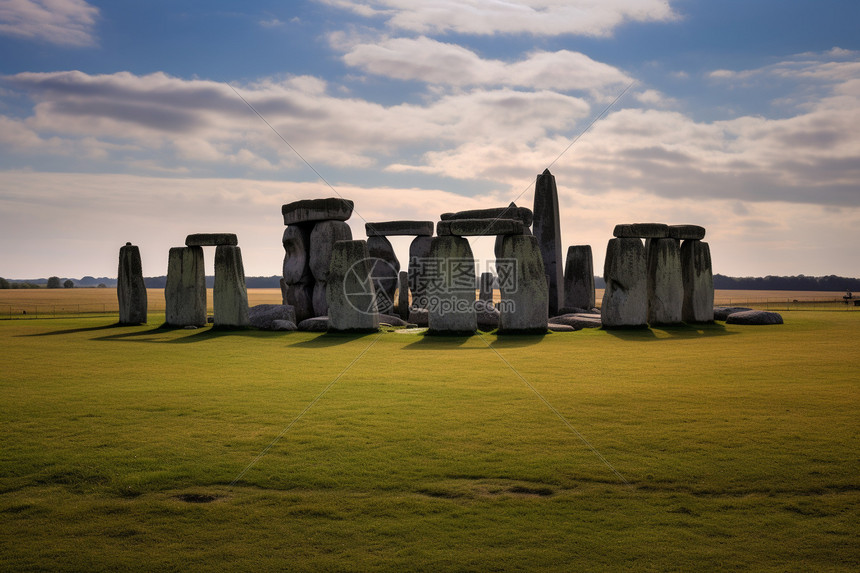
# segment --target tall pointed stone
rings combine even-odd
[[[498,334],[543,334],[547,333],[548,315],[547,295],[548,289],[541,253],[536,237],[528,235],[505,235],[502,241],[501,258],[496,264],[516,265],[512,272],[505,273],[507,280],[503,279],[501,269],[499,281],[501,300],[498,306],[500,312]]]
[[[681,263],[684,291],[682,318],[684,322],[693,323],[713,322],[714,318],[713,304],[714,300],[714,290],[711,258],[708,243],[698,240],[685,240],[681,246]]]
[[[573,312],[573,309],[584,309],[589,310],[595,307],[595,289],[592,250],[590,245],[573,245],[568,248],[564,276],[564,306],[565,312]]]
[[[205,282],[204,260],[202,247],[197,246],[177,247],[169,249],[167,276],[165,290],[165,311],[166,323],[171,326],[203,326],[207,323],[206,306],[207,296]]]
[[[533,216],[533,234],[537,239],[548,280],[548,316],[555,316],[563,305],[564,296],[563,262],[557,187],[555,178],[548,169],[536,177]]]
[[[144,282],[139,248],[129,243],[120,248],[119,258],[117,292],[119,306],[120,324],[133,325],[147,323],[147,292]]]
[[[371,266],[366,241],[360,240],[337,241],[332,248],[326,293],[329,317],[328,330],[336,332],[370,332],[378,330],[379,320],[376,309],[375,292],[371,278]]]
[[[604,328],[640,327],[647,325],[648,305],[647,270],[645,249],[640,238],[616,238],[610,240],[607,247],[604,271],[605,288],[601,308],[601,319]]]
[[[213,291],[214,305],[214,325],[220,327],[240,328],[249,326],[247,291],[246,287],[243,264],[240,247],[227,245],[218,245],[215,252],[215,282]]]
[[[429,334],[471,335],[477,330],[477,322],[475,304],[475,265],[473,253],[467,239],[452,235],[433,237],[425,272],[427,280]]]

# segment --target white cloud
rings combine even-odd
[[[523,60],[511,63],[484,59],[474,52],[456,44],[444,43],[425,37],[413,38],[391,38],[359,43],[349,47],[343,59],[347,64],[373,74],[397,79],[421,81],[430,84],[461,87],[472,86],[501,86],[556,90],[565,92],[575,90],[599,92],[608,88],[616,91],[618,86],[631,82],[630,78],[615,67],[596,61],[581,53],[564,50],[553,52],[536,51]],[[335,42],[345,47],[341,36]]]
[[[657,21],[669,21],[679,18],[666,0],[413,0],[319,0],[324,3],[348,10],[365,17],[384,17],[390,28],[423,34],[452,33],[477,35],[508,34],[528,34],[538,36],[551,36],[569,34],[601,37],[610,36],[617,27],[628,21],[652,22]]]
[[[0,0],[0,35],[5,35],[26,38],[64,46],[82,47],[95,45],[94,28],[100,10],[84,0]]]

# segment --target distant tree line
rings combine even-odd
[[[801,275],[793,276],[741,277],[730,277],[715,273],[714,278],[714,289],[772,290],[815,291],[860,291],[860,279],[842,277],[833,275],[818,277]]]

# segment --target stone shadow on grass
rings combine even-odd
[[[716,323],[694,324],[662,325],[651,327],[647,327],[600,329],[609,334],[622,340],[637,341],[657,341],[704,338],[714,336],[733,335],[738,333],[727,331],[724,325]],[[658,331],[665,334],[658,336]]]
[[[460,335],[444,335],[436,334],[428,335],[425,333],[416,335],[416,341],[402,348],[405,350],[475,350],[475,347],[460,348],[474,336]]]
[[[28,334],[16,335],[18,337],[38,337],[60,335],[81,333],[84,332],[91,332],[114,329],[117,328],[136,328],[136,325],[126,325],[118,323],[110,323],[112,324],[78,328]]]
[[[514,348],[518,348],[536,345],[541,343],[548,334],[504,334],[496,335],[495,341],[485,337],[484,340],[488,342],[491,347],[495,349]]]
[[[364,333],[360,332],[352,333],[330,332],[320,333],[320,334],[312,339],[294,343],[288,346],[302,348],[323,348],[336,346],[348,343],[354,341],[381,334],[376,332],[368,332]]]
[[[226,336],[237,336],[263,338],[270,336],[270,332],[249,328],[235,328],[201,327],[192,330],[188,329],[189,335],[173,339],[150,339],[142,337],[150,337],[154,335],[163,334],[179,331],[186,331],[185,327],[174,327],[163,324],[159,326],[142,331],[123,333],[98,337],[93,340],[106,341],[122,341],[148,343],[158,343],[185,344],[205,341]]]

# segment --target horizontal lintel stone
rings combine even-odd
[[[300,200],[282,206],[282,213],[285,225],[312,222],[326,220],[333,220],[346,221],[351,217],[354,206],[354,201],[336,197],[332,198]]]
[[[669,225],[669,237],[674,239],[683,240],[700,240],[704,239],[706,232],[705,228],[697,225]]]
[[[511,219],[456,219],[448,222],[451,235],[460,236],[513,235],[523,235],[525,227],[522,221]]]
[[[470,210],[452,213],[444,213],[439,217],[443,221],[447,221],[467,219],[514,219],[520,221],[526,226],[530,226],[533,221],[533,213],[530,209],[523,207],[517,207],[514,203],[509,206],[504,207]]]
[[[368,237],[375,236],[432,236],[434,231],[434,223],[431,221],[398,220],[400,221],[393,221],[366,223],[365,228]]]
[[[619,238],[640,238],[645,239],[652,238],[656,239],[669,237],[669,229],[668,225],[659,223],[636,223],[632,224],[622,224],[616,225],[613,232],[613,236]]]
[[[187,247],[196,246],[237,246],[238,242],[237,235],[230,233],[200,233],[196,234],[191,234],[186,237],[185,243]]]

